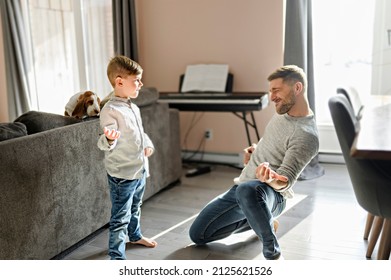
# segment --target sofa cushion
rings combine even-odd
[[[19,137],[28,135],[27,134],[27,130],[26,126],[22,123],[18,122],[13,122],[15,123],[0,123],[0,141],[2,141]]]
[[[142,107],[155,103],[159,98],[159,93],[156,88],[152,87],[143,87],[140,91],[140,92],[137,98],[133,100],[132,100],[138,107]]]
[[[155,103],[159,98],[159,93],[156,88],[152,87],[145,87],[141,88],[140,92],[137,98],[132,100],[138,107],[142,107]],[[111,98],[114,93],[115,92],[111,92],[110,94],[103,98],[100,105],[102,109],[103,107],[107,101]]]
[[[17,118],[14,122],[21,122],[26,126],[28,134],[32,134],[48,130],[55,128],[64,126],[81,122],[81,120],[72,117],[64,116],[57,114],[42,112],[34,111],[30,111],[25,113]]]

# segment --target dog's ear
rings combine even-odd
[[[85,114],[85,98],[84,94],[81,94],[78,99],[77,102],[77,103],[72,113],[72,116],[81,119]]]
[[[87,98],[95,94],[91,91],[86,91],[81,95],[85,97],[83,98]]]

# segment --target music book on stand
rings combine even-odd
[[[229,68],[227,64],[199,64],[195,65],[187,65],[183,83],[181,88],[181,92],[223,92],[225,91],[228,75]]]

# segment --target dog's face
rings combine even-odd
[[[95,94],[90,91],[88,91],[84,93],[85,99],[84,97],[84,102],[86,110],[88,116],[95,116],[99,114],[100,112],[100,98]]]
[[[95,116],[99,115],[100,111],[100,98],[94,93],[90,91],[87,91],[82,94],[78,97],[77,104],[72,114],[72,116],[79,118],[81,118],[86,115],[91,116]]]

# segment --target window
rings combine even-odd
[[[106,77],[106,67],[110,57],[114,54],[113,47],[112,19],[111,0],[22,0],[26,22],[26,29],[29,35],[32,57],[32,67],[29,79],[34,94],[33,99],[33,110],[63,114],[65,106],[71,96],[78,92],[88,90],[96,92],[100,97],[104,97],[111,91],[111,87]]]
[[[332,124],[328,106],[328,100],[331,96],[336,94],[336,89],[341,86],[350,86],[355,88],[360,95],[360,99],[364,102],[369,98],[371,90],[373,34],[374,30],[375,1],[371,0],[330,0],[328,1],[312,1],[313,9],[312,19],[313,21],[313,38],[314,58],[316,111],[318,124]]]

